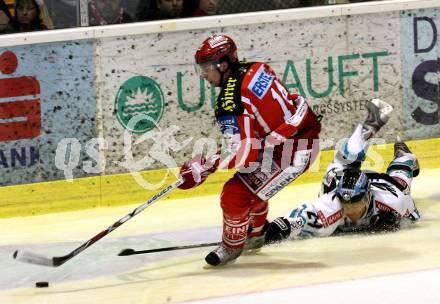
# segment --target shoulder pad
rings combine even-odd
[[[275,74],[267,64],[261,63],[255,63],[251,68],[248,74],[249,79],[249,83],[247,89],[260,100],[264,97],[269,90],[275,78]]]

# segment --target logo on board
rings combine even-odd
[[[124,128],[129,130],[136,134],[142,134],[154,128],[161,119],[164,111],[164,97],[161,89],[157,82],[151,78],[144,76],[136,76],[125,81],[118,91],[115,102],[115,106],[116,116],[119,122]],[[138,121],[133,125],[129,124],[130,120],[139,115],[145,118]]]
[[[15,73],[18,65],[18,59],[14,52],[6,51],[0,54],[0,76],[4,74],[0,79],[0,142],[34,138],[40,135],[42,126],[40,92],[40,85],[38,80],[32,76],[9,76]]]

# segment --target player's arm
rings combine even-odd
[[[382,211],[370,217],[370,223],[368,227],[368,231],[371,232],[385,232],[396,231],[400,229],[401,216],[395,212],[391,211]]]
[[[213,155],[206,159],[202,154],[195,155],[191,160],[186,162],[181,166],[180,173],[180,178],[183,182],[177,187],[183,190],[191,189],[200,185],[208,178],[208,176],[216,171],[218,166],[219,155],[217,154]]]
[[[277,145],[296,135],[303,128],[308,119],[309,113],[311,111],[305,99],[301,96],[297,94],[290,94],[284,86],[276,79],[275,79],[267,95],[270,95],[272,99],[276,101],[283,108],[284,116],[284,122],[282,123],[267,135],[266,143],[273,145]]]
[[[326,217],[320,207],[320,206],[329,208],[328,202],[325,197],[324,200],[321,196],[314,204],[306,203],[297,208],[293,209],[287,216],[277,218],[269,224],[265,240],[266,244],[270,244],[279,242],[290,239],[295,239],[311,237],[323,237],[331,235],[336,229],[342,218],[342,214],[340,210],[336,210],[330,217]]]
[[[296,108],[291,116],[286,117],[285,121],[269,134],[269,138],[268,139],[271,143],[276,144],[283,142],[292,137],[300,131],[303,127],[304,123],[307,119],[307,116],[310,110],[308,104],[302,96],[298,95],[289,95],[282,85],[276,80],[274,82],[277,89],[273,88],[271,90],[272,97],[277,100],[281,103],[285,103],[287,105],[292,102],[289,98],[289,96],[293,96],[293,103],[294,103]]]

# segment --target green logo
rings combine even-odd
[[[164,99],[162,91],[158,84],[151,78],[144,76],[136,76],[125,81],[118,91],[115,102],[116,115],[119,122],[122,126],[136,134],[142,134],[154,128],[162,117],[164,108]],[[141,115],[146,118],[138,121],[135,125],[129,124],[130,120],[137,115]]]

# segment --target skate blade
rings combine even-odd
[[[205,263],[204,267],[203,265],[203,269],[210,270],[216,269],[223,268],[226,266],[228,266],[233,264],[237,261],[237,257],[236,259],[230,261],[224,264],[222,264],[215,266],[211,265],[207,263]]]

